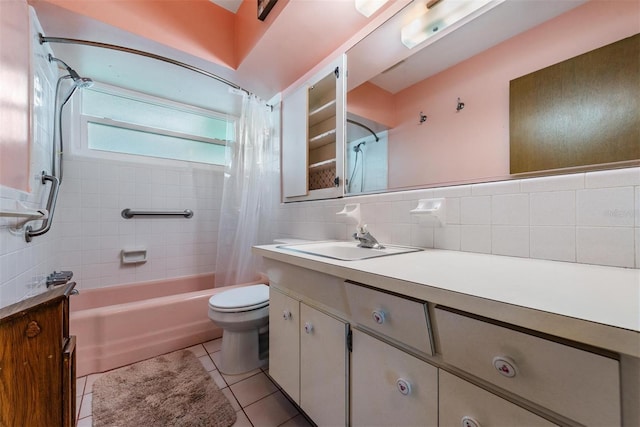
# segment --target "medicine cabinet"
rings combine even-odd
[[[282,187],[284,201],[292,201],[334,198],[343,196],[344,182],[343,176],[345,107],[345,55],[341,55],[310,80],[288,96],[282,100]]]

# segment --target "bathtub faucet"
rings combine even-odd
[[[46,277],[46,284],[47,288],[54,286],[62,285],[67,283],[73,276],[73,271],[62,271],[58,272],[54,271],[53,273]]]
[[[361,242],[356,246],[363,248],[382,249],[386,248],[378,242],[367,230],[366,225],[357,227],[357,232],[353,234],[353,238]]]

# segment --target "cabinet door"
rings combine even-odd
[[[298,89],[283,100],[282,121],[282,188],[285,201],[311,200],[341,197],[344,193],[344,157],[346,80],[345,76],[346,64],[346,55],[341,55]]]
[[[269,351],[270,355],[269,366],[269,374],[296,403],[300,404],[299,385],[299,310],[299,302],[270,286],[269,334]]]
[[[346,343],[349,325],[342,321],[306,305],[300,302],[300,317],[301,321],[300,344],[300,406],[318,426],[339,426],[346,425],[347,421],[348,353]]]
[[[398,427],[419,426],[438,426],[438,371],[435,367],[365,333],[354,329],[351,374],[351,425],[355,427],[394,426]]]
[[[307,167],[308,163],[308,152],[307,148],[308,134],[307,118],[308,112],[308,87],[305,85],[284,99],[282,105],[282,173],[281,177],[283,194],[285,198],[307,195],[308,183]]]

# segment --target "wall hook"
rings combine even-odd
[[[422,110],[419,115],[419,124],[423,124],[427,119],[427,116],[423,114]]]
[[[456,111],[459,112],[463,109],[464,109],[465,105],[463,102],[462,103],[460,99],[458,96],[457,103]]]

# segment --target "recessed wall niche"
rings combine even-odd
[[[636,160],[640,159],[640,60],[640,33],[510,81],[510,172],[514,174]]]

